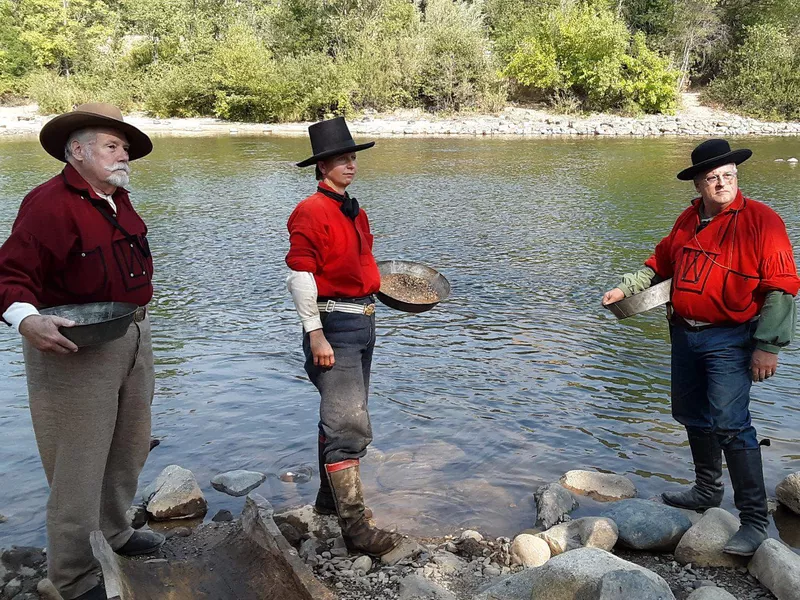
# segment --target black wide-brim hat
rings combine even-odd
[[[343,116],[319,122],[309,126],[308,130],[312,148],[313,156],[296,164],[299,167],[306,167],[325,159],[347,153],[356,152],[373,147],[376,142],[369,142],[361,144],[356,144],[352,137]]]
[[[681,171],[676,177],[680,180],[690,181],[697,175],[711,170],[722,165],[733,163],[737,165],[752,157],[752,151],[748,149],[741,149],[732,151],[728,142],[722,139],[710,139],[697,146],[691,153],[692,166]]]
[[[90,127],[98,127],[114,129],[125,135],[129,144],[129,160],[133,161],[150,153],[153,148],[152,142],[148,136],[136,127],[124,121],[120,109],[113,105],[102,103],[88,103],[77,106],[74,111],[57,116],[44,125],[39,136],[41,145],[51,156],[66,163],[65,150],[66,144],[71,134],[78,130]]]

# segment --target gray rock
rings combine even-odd
[[[148,523],[148,516],[146,508],[144,505],[136,505],[130,507],[126,513],[126,517],[134,529],[139,529]]]
[[[706,586],[708,587],[702,587],[696,590],[689,595],[686,600],[737,600],[735,596],[723,589],[718,587]]]
[[[536,524],[544,529],[548,529],[553,526],[566,520],[568,514],[578,507],[578,502],[568,490],[558,483],[552,483],[538,488],[534,495],[537,508],[537,519]]]
[[[749,573],[755,577],[780,600],[800,600],[800,556],[796,555],[792,550],[776,539],[768,539],[759,547],[748,566]]]
[[[3,551],[0,555],[0,562],[11,571],[15,572],[19,572],[22,567],[36,568],[44,564],[46,559],[43,549],[35,547],[17,546],[12,546],[11,548]]]
[[[290,524],[297,530],[300,535],[312,535],[320,539],[327,539],[341,537],[341,531],[338,522],[338,518],[334,515],[320,515],[316,513],[311,505],[305,505],[300,507],[288,509],[274,514],[274,520],[279,526],[284,523]]]
[[[232,514],[229,510],[225,509],[220,509],[212,518],[212,522],[230,522],[234,520],[234,518]]]
[[[7,522],[7,517],[1,514],[0,515],[0,524]]]
[[[295,547],[299,546],[301,541],[302,537],[299,533],[293,526],[289,524],[284,522],[279,527],[280,531],[289,544]]]
[[[483,536],[479,532],[472,530],[466,530],[461,533],[460,539],[461,541],[469,539],[475,540],[475,541],[479,542],[483,541]]]
[[[207,503],[192,472],[177,465],[170,465],[164,469],[150,489],[155,490],[148,500],[147,505],[147,510],[150,515],[157,520],[191,518],[205,515],[207,508]]]
[[[549,560],[551,556],[551,550],[549,544],[543,539],[537,536],[523,533],[516,537],[510,547],[510,556],[512,564],[518,564],[528,568],[532,568],[541,566]]]
[[[778,485],[775,490],[778,501],[795,513],[800,515],[800,470],[788,476],[782,481]]]
[[[711,508],[706,511],[701,519],[686,532],[675,549],[675,559],[682,564],[691,563],[696,566],[707,567],[740,567],[747,564],[747,558],[726,554],[721,550],[738,529],[740,521],[730,513],[720,508]]]
[[[369,572],[372,567],[372,559],[368,556],[364,555],[359,557],[354,561],[352,567],[355,572],[361,571],[365,573]]]
[[[682,537],[690,528],[692,524],[688,517],[679,509],[641,499],[629,499],[613,503],[602,516],[612,519],[616,523],[619,533],[619,542],[630,548],[642,550],[673,551]]]
[[[653,600],[675,600],[669,587],[662,578],[656,579],[651,576],[655,573],[639,570],[620,569],[609,572],[603,575],[595,591],[580,595],[587,600],[618,600],[622,599]]]
[[[473,600],[531,600],[531,591],[533,587],[533,580],[537,575],[538,569],[526,569],[515,574],[508,575],[499,579],[493,581],[479,588]]]
[[[412,557],[425,552],[425,548],[410,538],[406,537],[393,549],[380,557],[381,563],[388,565],[393,565],[404,559]]]
[[[585,517],[558,525],[544,532],[535,535],[541,538],[550,546],[551,555],[555,556],[575,549],[588,547],[606,550],[612,550],[618,539],[618,532],[616,524],[611,519],[600,517]]]
[[[211,481],[211,485],[218,491],[237,497],[243,496],[259,486],[266,480],[266,475],[258,472],[243,470],[235,470],[216,475]]]
[[[561,485],[572,491],[589,496],[597,501],[610,501],[636,497],[636,489],[633,483],[626,477],[620,475],[581,470],[570,470],[560,480]]]
[[[445,551],[438,551],[431,557],[431,561],[438,566],[439,571],[444,575],[449,575],[457,573],[463,569],[466,564],[463,560],[451,552]]]
[[[52,582],[48,579],[43,579],[37,583],[37,590],[42,600],[64,600]]]
[[[398,600],[456,600],[455,595],[451,592],[432,582],[419,575],[413,574],[403,578],[400,582]]]

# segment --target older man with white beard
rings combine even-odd
[[[62,172],[29,193],[23,201],[9,237],[0,249],[0,313],[4,321],[22,334],[31,414],[40,456],[51,491],[47,505],[48,575],[65,600],[98,600],[106,598],[89,543],[90,532],[100,529],[116,552],[126,555],[147,554],[160,548],[165,537],[149,530],[133,530],[126,516],[137,489],[138,478],[150,448],[150,407],[155,390],[150,325],[145,306],[151,301],[153,264],[146,237],[147,227],[132,206],[128,196],[129,162],[146,155],[153,149],[149,137],[124,121],[118,108],[94,102],[48,121],[39,135],[43,148],[53,157],[67,163]],[[65,319],[38,314],[40,307],[110,301],[133,303],[140,307],[123,338],[79,349],[59,331],[76,324]]]

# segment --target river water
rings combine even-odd
[[[512,535],[534,523],[533,490],[572,469],[596,469],[629,475],[645,499],[694,479],[684,432],[670,417],[668,332],[661,309],[620,322],[598,304],[601,294],[643,261],[693,196],[693,187],[674,178],[699,140],[391,139],[359,155],[361,173],[351,190],[368,212],[376,238],[375,257],[419,260],[442,271],[452,284],[452,297],[429,313],[410,315],[379,306],[379,332],[370,401],[375,439],[363,467],[367,497],[379,520],[421,536],[451,533],[458,527],[476,527],[493,535]],[[314,500],[316,481],[285,483],[277,476],[286,471],[316,470],[317,394],[303,373],[300,328],[285,287],[286,220],[296,203],[314,190],[313,171],[293,167],[309,150],[306,139],[230,138],[157,138],[153,154],[133,164],[132,200],[147,222],[156,266],[156,300],[151,304],[157,376],[152,433],[162,442],[151,454],[140,481],[143,488],[169,463],[193,470],[210,503],[209,519],[220,507],[239,512],[244,501],[213,491],[208,480],[219,471],[243,468],[269,473],[259,492],[278,507]],[[30,423],[19,335],[5,327],[0,333],[0,511],[9,521],[0,525],[0,544],[43,544],[47,489]],[[760,435],[773,441],[764,453],[768,491],[800,465],[800,353],[783,352],[778,376],[754,388],[752,408]],[[800,245],[800,169],[773,161],[800,151],[792,138],[733,141],[754,149],[754,157],[740,168],[740,184],[747,195],[766,201],[784,217],[792,240]],[[0,238],[6,238],[23,194],[59,170],[34,141],[0,142]],[[800,548],[798,522],[781,510],[770,533]],[[577,515],[597,513],[602,507],[583,498]],[[722,507],[734,509],[730,490]]]

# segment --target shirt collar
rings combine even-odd
[[[719,216],[728,212],[738,212],[746,208],[746,199],[743,195],[740,188],[735,198],[726,208],[715,216]],[[692,204],[697,210],[698,218],[700,214],[700,204],[702,201],[702,197],[693,199]]]
[[[90,198],[97,200],[106,201],[105,199],[98,195],[92,187],[71,164],[67,163],[62,172],[62,175],[67,186],[79,192],[87,192]],[[121,194],[129,194],[125,188],[117,187],[111,197],[115,199]]]

